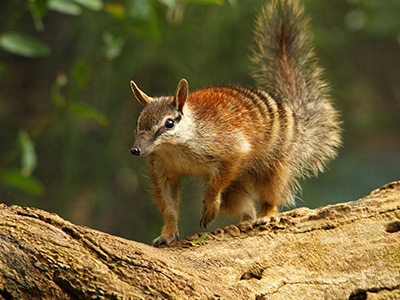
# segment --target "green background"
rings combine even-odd
[[[152,199],[144,158],[132,157],[129,150],[134,140],[133,134],[141,107],[131,93],[129,81],[134,80],[143,91],[152,96],[172,94],[181,78],[187,78],[191,90],[215,85],[234,84],[252,86],[249,56],[255,15],[265,2],[257,0],[245,1],[216,1],[135,0],[121,1],[83,0],[8,0],[0,2],[0,202],[37,207],[54,212],[71,221],[127,238],[148,243],[160,233],[162,219]],[[344,130],[344,144],[337,158],[321,176],[304,181],[302,195],[298,195],[297,206],[315,207],[358,199],[386,182],[400,179],[400,20],[400,2],[396,0],[377,1],[373,0],[331,1],[305,0],[307,14],[312,17],[311,28],[321,66],[325,68],[325,77],[330,84],[335,105],[341,112]],[[204,185],[200,179],[188,178],[184,180],[179,223],[181,238],[203,230],[198,227]],[[210,229],[237,221],[221,214]]]

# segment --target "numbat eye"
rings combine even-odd
[[[174,128],[175,123],[174,120],[170,119],[167,119],[165,123],[165,127],[166,129],[170,129]]]

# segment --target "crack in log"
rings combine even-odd
[[[5,289],[1,289],[3,290],[0,290],[0,296],[3,298],[1,299],[8,300],[12,300],[13,298],[11,294]]]
[[[243,273],[241,277],[240,276],[240,280],[245,280],[254,279],[261,280],[262,276],[262,274],[263,270],[253,270]]]
[[[364,290],[358,289],[352,292],[349,297],[348,299],[351,300],[364,300],[368,299],[368,293],[373,293],[375,294],[384,291],[392,292],[398,290],[400,290],[400,285],[395,285],[397,286],[389,287],[371,288]]]
[[[65,277],[61,275],[61,272],[57,271],[55,271],[53,275],[53,282],[59,286],[62,291],[72,299],[84,299],[85,295],[86,297],[88,296],[84,291],[80,290],[80,291],[75,288],[70,281],[65,278]]]
[[[400,221],[395,221],[388,223],[386,226],[386,232],[390,233],[394,233],[400,231]]]

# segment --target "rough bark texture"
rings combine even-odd
[[[392,182],[357,201],[314,209],[300,208],[281,214],[281,221],[254,228],[248,222],[216,230],[196,247],[188,243],[197,236],[176,243],[173,247],[159,249],[140,243],[113,236],[68,222],[54,214],[32,208],[0,205],[0,299],[378,299],[400,299],[400,182]]]

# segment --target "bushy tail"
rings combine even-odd
[[[263,9],[258,18],[255,33],[255,40],[252,59],[256,66],[253,76],[259,86],[278,94],[292,108],[303,130],[302,141],[299,141],[298,149],[303,153],[299,167],[302,175],[311,175],[323,170],[326,161],[334,157],[341,143],[340,134],[340,124],[337,113],[332,106],[328,94],[329,90],[325,82],[321,79],[322,69],[318,67],[313,47],[311,43],[309,28],[309,20],[305,17],[303,7],[295,0],[274,0]]]

